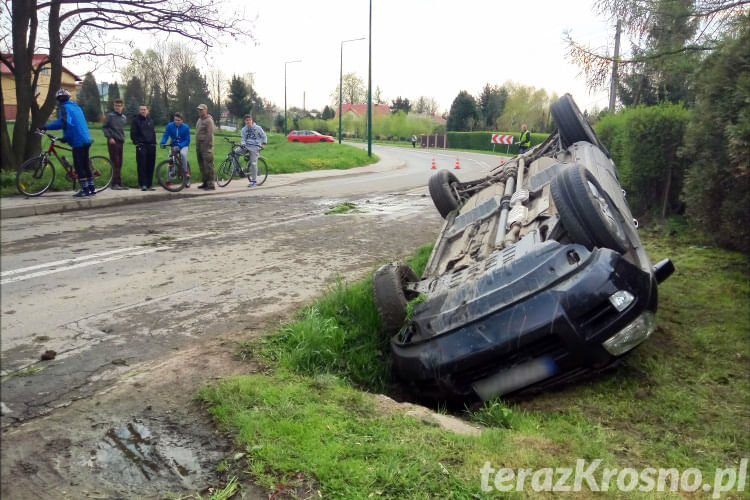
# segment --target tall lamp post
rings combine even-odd
[[[294,60],[292,61],[288,61],[284,62],[285,67],[284,80],[284,118],[283,131],[286,136],[287,130],[287,64],[301,62],[301,60]]]
[[[342,114],[343,92],[343,44],[349,42],[362,40],[366,39],[363,37],[361,38],[353,39],[341,41],[340,64],[340,88],[339,111],[339,128],[338,133],[339,145],[342,141]]]
[[[368,40],[369,44],[368,57],[368,156],[372,157],[372,130],[373,126],[372,115],[372,0],[369,1],[369,27]]]

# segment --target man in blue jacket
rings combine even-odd
[[[84,115],[80,107],[70,99],[71,95],[68,90],[61,88],[56,92],[56,98],[58,102],[58,119],[45,125],[44,129],[51,130],[63,130],[62,142],[68,143],[72,148],[74,166],[81,189],[74,196],[78,198],[95,195],[95,188],[89,163],[89,151],[92,141]]]
[[[171,139],[171,147],[180,147],[181,158],[183,170],[187,179],[185,187],[190,187],[190,173],[188,165],[188,147],[190,143],[190,130],[188,125],[184,123],[183,116],[178,112],[174,114],[174,119],[166,127],[161,142],[161,147],[164,148],[168,138]]]

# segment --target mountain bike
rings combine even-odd
[[[182,167],[182,158],[179,146],[170,145],[170,150],[168,159],[161,162],[157,165],[155,171],[158,183],[165,189],[171,192],[177,192],[186,187],[189,179],[189,174],[190,170],[188,161],[186,172]]]
[[[250,153],[239,144],[225,137],[226,141],[231,144],[232,148],[223,162],[216,168],[216,183],[221,187],[227,186],[231,181],[233,177],[246,177],[251,180]],[[260,186],[266,181],[268,174],[268,166],[265,158],[258,156],[258,168],[256,180],[256,186]]]
[[[28,197],[40,196],[50,189],[56,177],[54,158],[58,161],[65,173],[65,178],[72,183],[73,190],[75,190],[78,177],[72,164],[57,150],[72,151],[72,147],[67,147],[55,144],[61,138],[40,130],[34,132],[42,136],[47,136],[51,141],[48,149],[37,156],[29,159],[20,164],[17,169],[16,180],[16,186],[19,192]],[[110,160],[102,156],[94,156],[89,158],[89,164],[94,182],[95,192],[99,193],[108,188],[112,180],[113,172]]]

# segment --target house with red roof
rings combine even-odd
[[[12,64],[13,56],[10,54],[2,54],[0,61],[0,80],[5,118],[9,120],[15,120],[17,113],[16,86],[15,78],[10,68],[6,65],[5,60],[9,60]],[[32,61],[32,66],[39,71],[39,76],[34,93],[40,106],[42,105],[49,91],[51,69],[51,65],[48,55],[44,54],[34,54]],[[81,79],[68,69],[63,66],[61,85],[71,93],[73,99],[75,99],[77,86]]]

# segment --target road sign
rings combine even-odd
[[[513,135],[493,134],[492,133],[491,143],[496,144],[507,144],[509,145],[513,143]]]

